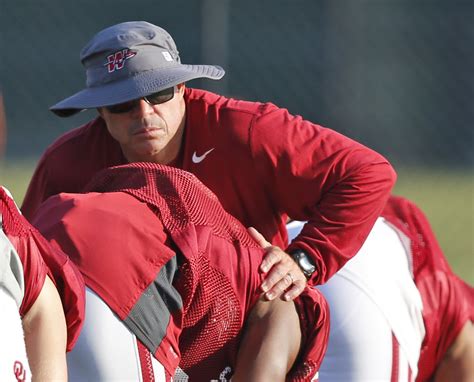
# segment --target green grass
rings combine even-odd
[[[459,171],[436,169],[398,169],[398,181],[394,190],[395,194],[405,196],[412,200],[424,211],[431,223],[434,231],[447,258],[454,271],[473,286],[474,283],[474,175],[468,171]],[[34,169],[34,163],[26,161],[4,163],[0,168],[0,183],[8,187],[14,196],[18,204],[22,202],[29,180]]]
[[[446,169],[429,170],[425,169],[403,169],[398,171],[398,181],[393,193],[407,197],[416,203],[426,214],[438,239],[441,247],[454,271],[463,279],[474,285],[474,174],[469,171],[457,171]]]
[[[21,205],[30,179],[34,170],[35,165],[35,161],[16,161],[14,162],[8,162],[0,163],[0,184],[9,189],[18,205]]]

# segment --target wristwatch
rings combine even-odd
[[[307,279],[310,279],[313,274],[314,274],[316,270],[316,266],[313,261],[303,250],[297,249],[290,253],[290,255],[293,259],[298,265]]]

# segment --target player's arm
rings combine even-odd
[[[474,326],[470,320],[464,326],[449,349],[447,350],[437,369],[435,376],[435,382],[447,382],[451,381],[464,382],[469,382],[474,380]]]
[[[35,302],[23,318],[23,326],[25,334],[25,341],[27,354],[34,382],[35,381],[67,381],[66,348],[67,334],[66,323],[60,298],[56,288],[52,281],[46,277],[43,287]]]
[[[246,381],[272,382],[279,381],[285,381],[286,376],[296,360],[301,344],[301,333],[299,319],[293,302],[285,302],[279,299],[268,301],[260,299],[253,308],[246,322],[245,331],[238,352],[235,375],[231,378],[233,382]]]

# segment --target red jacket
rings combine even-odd
[[[287,248],[286,217],[309,222],[288,249],[300,248],[308,252],[316,263],[318,271],[310,282],[317,284],[323,283],[360,249],[385,203],[395,180],[395,175],[391,166],[382,156],[358,143],[331,130],[314,124],[273,105],[229,99],[206,91],[188,88],[185,93],[186,111],[186,126],[180,154],[170,165],[192,172],[217,195],[225,209],[247,226],[255,226],[272,244]],[[30,219],[40,203],[50,196],[62,192],[81,192],[90,179],[100,170],[110,166],[126,164],[119,145],[110,135],[103,120],[98,118],[83,126],[63,135],[47,149],[40,161],[28,189],[22,208],[23,213]]]

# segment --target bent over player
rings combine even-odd
[[[414,203],[402,197],[391,197],[360,251],[327,284],[318,287],[327,299],[331,310],[331,328],[328,349],[320,371],[321,380],[365,382],[369,380],[386,381],[432,381],[441,382],[458,381],[469,382],[474,380],[474,329],[473,325],[474,301],[474,289],[454,274],[445,258],[426,217]],[[290,235],[295,235],[298,225],[295,221],[289,224]]]
[[[203,381],[254,380],[282,381],[286,378],[295,381],[308,381],[315,378],[324,353],[329,329],[327,305],[319,292],[308,288],[293,302],[267,301],[261,298],[260,284],[262,277],[259,268],[264,252],[239,222],[224,211],[216,196],[191,174],[171,167],[141,163],[106,169],[98,174],[83,194],[60,194],[49,199],[38,210],[34,223],[48,239],[60,245],[76,264],[84,276],[87,288],[87,312],[85,325],[77,346],[68,359],[72,379],[161,378],[177,380]],[[81,365],[94,365],[87,369]]]

